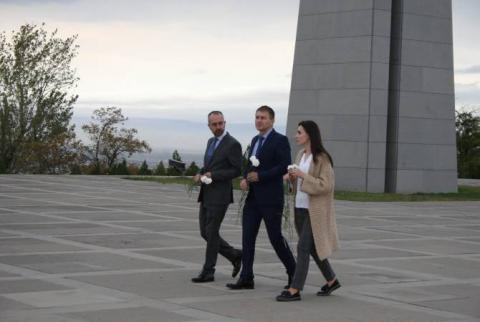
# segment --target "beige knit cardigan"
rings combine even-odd
[[[329,258],[333,251],[339,248],[338,234],[337,230],[334,207],[334,172],[331,164],[326,155],[320,154],[317,158],[317,163],[312,161],[308,171],[299,189],[309,195],[309,213],[316,251],[320,259]],[[300,163],[304,150],[302,149],[297,155],[296,160],[296,164]],[[294,191],[294,195],[296,195],[297,184],[294,182],[293,187]]]

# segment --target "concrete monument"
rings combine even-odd
[[[297,32],[287,126],[287,135],[293,139],[298,122],[305,119],[315,120],[320,126],[326,147],[332,154],[335,164],[337,189],[376,192],[451,192],[457,190],[457,172],[456,157],[451,0],[301,0]]]

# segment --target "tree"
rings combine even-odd
[[[102,155],[104,156],[106,161],[107,167],[110,167],[116,161],[118,157],[124,153],[129,157],[135,153],[140,153],[151,152],[151,149],[147,142],[136,138],[137,130],[133,128],[127,129],[123,128],[119,130],[114,130],[108,133],[105,137],[104,147],[102,151]]]
[[[87,125],[83,125],[82,128],[89,136],[94,146],[89,147],[89,151],[91,159],[98,167],[101,161],[101,154],[104,148],[106,137],[115,125],[119,123],[123,124],[128,119],[121,114],[121,109],[113,107],[96,109],[91,117],[93,121]]]
[[[139,169],[137,165],[133,163],[129,163],[131,164],[128,164],[127,169],[129,174],[132,175],[138,175],[139,173]]]
[[[72,164],[70,171],[70,174],[74,175],[78,175],[82,174],[82,170],[80,164],[76,163]]]
[[[25,24],[17,32],[12,31],[11,42],[8,42],[4,32],[0,34],[0,172],[14,173],[21,171],[44,173],[55,173],[64,171],[74,155],[75,147],[80,142],[75,140],[74,126],[70,124],[73,106],[79,96],[70,93],[78,81],[70,62],[77,54],[76,35],[65,39],[59,38],[56,30],[49,35],[44,29],[44,23],[40,26]]]
[[[166,175],[166,171],[165,167],[163,163],[163,161],[160,161],[156,168],[154,172],[155,175],[159,175],[162,176]]]
[[[185,175],[189,176],[193,176],[197,174],[199,170],[199,168],[193,160],[187,169],[185,173]]]
[[[110,169],[110,174],[115,175],[129,175],[130,173],[128,169],[128,167],[126,159],[123,159],[121,163],[117,163],[113,165],[112,166]]]
[[[151,175],[152,173],[152,172],[149,168],[147,163],[146,160],[144,160],[139,169],[138,175]]]
[[[458,175],[462,178],[480,178],[480,116],[475,116],[473,112],[462,111],[460,112],[456,112],[456,130],[457,152],[457,157]]]
[[[27,142],[24,146],[26,152],[20,160],[17,160],[16,167],[19,171],[31,173],[48,173],[52,174],[61,173],[68,173],[76,165],[78,166],[81,161],[82,149],[81,143],[68,133],[64,133],[52,138],[47,142]]]
[[[88,152],[91,161],[99,168],[103,166],[110,168],[114,165],[119,157],[125,154],[129,157],[135,153],[151,152],[151,148],[146,141],[136,138],[137,130],[133,128],[118,128],[120,124],[124,126],[124,122],[128,120],[122,113],[120,108],[112,107],[103,107],[93,112],[92,121],[90,124],[83,125],[82,128],[87,134],[92,142],[92,146],[88,147]]]

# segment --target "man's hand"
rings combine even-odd
[[[248,189],[248,183],[246,179],[242,179],[240,182],[240,187],[242,191],[247,191]]]
[[[194,176],[193,175],[192,179],[195,183],[199,183],[200,181],[201,176],[202,175],[198,174]]]
[[[254,171],[247,173],[247,181],[250,182],[258,182],[259,180],[258,173]]]

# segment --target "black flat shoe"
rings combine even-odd
[[[203,283],[210,282],[214,281],[214,275],[212,274],[206,274],[202,273],[196,277],[195,277],[190,280],[194,283]]]
[[[252,280],[249,281],[240,279],[235,283],[230,283],[226,284],[226,287],[232,290],[250,289],[254,289],[254,281]]]
[[[293,294],[292,294],[288,291],[283,291],[281,294],[276,297],[276,300],[280,302],[285,302],[296,301],[301,300],[300,292],[298,291],[297,293]]]
[[[242,262],[242,258],[241,255],[233,262],[232,263],[233,267],[232,276],[234,278],[237,276],[240,271]]]
[[[337,278],[334,283],[330,286],[327,284],[326,284],[320,288],[322,289],[318,292],[317,291],[317,296],[328,296],[335,290],[341,287],[341,285],[338,280]]]

